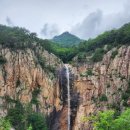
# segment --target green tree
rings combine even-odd
[[[91,59],[92,59],[93,62],[97,62],[102,60],[103,59],[104,51],[102,48],[100,48],[96,49],[96,50]]]
[[[118,118],[113,121],[112,129],[115,130],[130,130],[130,109],[128,109],[124,111]]]
[[[130,109],[126,109],[125,111],[120,114],[122,115],[116,116],[115,115],[115,111],[111,110],[103,111],[105,112],[100,112],[96,115],[95,116],[91,116],[89,119],[92,123],[94,130],[130,130]]]
[[[32,130],[32,126],[30,125],[27,130]]]
[[[113,125],[114,111],[110,110],[105,112],[100,112],[95,116],[92,118],[93,122],[94,130],[111,130],[111,126]]]
[[[24,112],[25,112],[23,107],[21,103],[18,101],[17,101],[14,108],[10,108],[8,111],[7,116],[7,118],[14,127],[16,130],[23,130],[24,124],[25,123],[24,120]]]
[[[33,113],[29,115],[28,118],[28,123],[32,125],[30,126],[32,126],[33,130],[47,130],[47,127],[45,118],[42,114],[38,113]]]
[[[10,120],[8,120],[4,118],[0,118],[0,130],[10,130],[11,129],[11,125],[9,121]]]

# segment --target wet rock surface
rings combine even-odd
[[[54,114],[55,113],[53,116],[55,119],[53,123],[52,122],[52,126],[51,129],[56,130],[66,130],[68,125],[67,122],[68,108],[68,104],[67,99],[68,101],[67,88],[67,83],[66,70],[64,66],[60,71],[59,74],[59,80],[60,92],[60,96],[62,108],[61,110],[56,112],[55,110]],[[74,75],[71,71],[71,67],[69,71],[70,73],[69,79],[70,81],[70,109],[71,113],[70,117],[71,127],[70,129],[72,130],[73,129],[73,125],[75,121],[75,118],[76,116],[79,103],[79,95],[75,89],[74,91]]]

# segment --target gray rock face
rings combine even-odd
[[[112,109],[116,109],[120,112],[121,111],[128,105],[129,105],[129,98],[124,100],[123,95],[124,94],[129,92],[130,82],[130,45],[129,47],[125,46],[123,46],[119,48],[114,48],[114,49],[105,54],[102,61],[91,65],[87,63],[77,65],[78,67],[73,68],[77,78],[76,79],[74,85],[74,86],[79,93],[80,97],[80,104],[78,108],[76,120],[75,118],[75,124],[73,130],[77,130],[81,129],[90,130],[92,129],[90,123],[82,121],[83,117],[85,117],[97,112],[100,110]],[[114,58],[111,58],[112,52],[116,49],[117,49],[118,53]],[[92,73],[92,75],[85,76],[82,74],[85,74],[88,69],[91,69]]]
[[[24,51],[19,50],[17,51],[13,51],[7,48],[0,48],[0,55],[4,57],[7,60],[5,64],[0,63],[0,96],[3,97],[8,95],[13,99],[19,99],[23,103],[29,103],[32,97],[32,92],[36,87],[40,87],[41,91],[38,97],[40,103],[39,110],[47,115],[48,115],[48,123],[51,130],[67,130],[67,113],[68,109],[66,99],[67,101],[67,93],[65,71],[62,62],[58,58],[52,54],[50,54],[46,51],[36,48],[35,52],[34,50],[27,49]],[[94,64],[90,64],[87,62],[82,64],[75,62],[75,64],[78,63],[76,67],[70,65],[70,80],[71,102],[71,129],[74,130],[84,129],[85,130],[92,130],[91,124],[82,120],[84,117],[89,116],[94,113],[96,113],[100,110],[106,110],[111,108],[118,109],[118,111],[122,111],[126,106],[130,104],[130,98],[124,99],[122,94],[129,93],[130,83],[130,47],[124,46],[118,48],[114,48],[114,49],[105,54],[102,61]],[[40,65],[37,58],[37,54],[46,59],[45,62],[45,66],[52,66],[57,69],[55,74],[47,70]],[[0,112],[1,116],[5,116],[10,105],[7,105],[4,99],[0,97],[0,105],[5,107],[0,107]],[[117,49],[118,53],[114,58],[111,58],[112,52]],[[92,75],[86,75],[86,72],[88,69],[92,71]],[[34,104],[33,108],[36,112],[37,108]]]
[[[0,63],[0,96],[3,97],[8,96],[12,99],[16,100],[20,100],[23,104],[26,104],[30,102],[32,98],[32,91],[39,86],[41,91],[39,97],[38,95],[38,99],[41,105],[39,106],[39,110],[42,112],[46,113],[47,115],[53,110],[53,106],[57,106],[57,110],[58,108],[59,100],[58,95],[57,88],[58,90],[57,78],[53,72],[52,72],[48,69],[50,66],[55,68],[56,69],[61,67],[62,66],[62,62],[57,57],[52,54],[50,54],[46,51],[42,50],[41,49],[37,47],[35,51],[30,49],[13,51],[13,50],[6,48],[1,48],[0,51],[0,55],[6,59],[6,63],[4,64]],[[0,102],[2,106],[6,106],[0,108],[0,113],[2,116],[6,115],[7,110],[10,106],[6,104],[4,98],[0,98],[1,102]],[[45,59],[45,68],[44,68],[40,65],[38,60],[43,60],[37,58],[37,55],[40,55],[40,57]],[[36,106],[34,104],[33,109],[36,110]],[[51,106],[52,107],[47,107],[47,106]]]

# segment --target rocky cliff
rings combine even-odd
[[[58,84],[57,71],[61,66],[62,68],[62,63],[60,59],[58,59],[55,55],[51,54],[39,47],[35,47],[35,49],[16,50],[15,50],[8,48],[2,48],[1,46],[0,51],[0,101],[1,99],[0,104],[1,105],[0,110],[0,115],[2,116],[6,115],[8,108],[10,108],[11,104],[6,101],[14,101],[18,100],[24,104],[25,105],[30,102],[32,101],[33,96],[33,92],[39,88],[40,92],[37,98],[37,100],[39,103],[38,107],[35,103],[31,103],[33,104],[33,110],[43,112],[47,115],[53,111],[53,107],[57,105],[57,109],[59,109],[59,96]]]
[[[102,61],[94,64],[88,62],[81,64],[75,61],[75,67],[73,67],[73,70],[75,74],[74,89],[76,89],[80,96],[79,100],[79,104],[76,115],[75,122],[74,127],[73,125],[73,130],[90,130],[92,129],[91,122],[84,121],[84,117],[88,117],[92,114],[97,113],[99,110],[114,109],[117,111],[117,114],[121,112],[125,107],[130,105],[130,96],[129,98],[130,92],[130,46],[123,46],[119,48],[114,48],[110,51],[105,54]]]
[[[10,108],[12,104],[11,104],[6,101],[19,100],[25,105],[33,100],[33,92],[37,89],[41,90],[37,98],[39,105],[33,104],[33,109],[44,113],[48,116],[49,122],[49,128],[52,130],[67,130],[67,110],[68,112],[67,95],[66,80],[65,69],[62,62],[55,55],[51,54],[39,47],[34,48],[36,49],[15,50],[1,47],[0,52],[0,97],[1,103],[0,112],[1,116],[6,115],[8,108]],[[129,106],[130,102],[129,93],[130,95],[130,59],[129,61],[130,53],[130,46],[123,46],[119,48],[114,48],[105,54],[102,61],[97,63],[92,63],[88,62],[80,63],[74,60],[74,65],[69,66],[70,70],[70,81],[71,103],[71,130],[92,130],[91,122],[84,121],[84,118],[96,113],[100,110],[113,109],[117,109],[117,114],[121,112],[127,106]]]
[[[91,130],[93,129],[91,123],[86,120],[86,117],[88,117],[102,110],[115,109],[117,115],[123,111],[125,107],[129,106],[130,104],[130,96],[129,98],[130,92],[130,58],[129,60],[130,54],[130,46],[123,46],[119,48],[114,48],[106,53],[103,57],[103,61],[96,63],[86,62],[82,63],[78,62],[75,58],[74,63],[70,68],[70,74],[71,74],[70,78],[71,84],[70,82],[71,100],[71,130]],[[55,116],[56,117],[54,123],[52,130],[66,130],[67,128],[67,112],[68,107],[66,102],[67,98],[66,77],[64,76],[65,72],[62,71],[64,73],[60,74],[61,78],[59,81],[61,81],[60,87],[60,91],[61,97],[59,98],[63,101],[62,108]]]

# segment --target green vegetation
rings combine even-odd
[[[32,126],[30,125],[27,130],[32,130]]]
[[[63,62],[66,63],[70,61],[75,57],[78,52],[78,51],[77,47],[68,47],[70,48],[62,47],[57,45],[51,44],[52,46],[52,53],[53,53],[61,59],[62,59]]]
[[[83,52],[84,53],[80,52],[82,53],[78,53],[77,57],[78,56],[77,60],[78,58],[78,62],[84,62],[86,59],[86,54]]]
[[[16,101],[15,107],[9,109],[7,115],[7,117],[6,117],[14,127],[16,130],[22,130],[24,125],[24,121],[23,123],[24,117],[24,109],[21,103],[18,101],[17,103]]]
[[[102,94],[99,99],[101,101],[108,101],[107,96],[104,94]]]
[[[128,81],[128,87],[126,91],[124,92],[122,92],[123,105],[127,107],[129,106],[127,102],[130,97],[130,81]]]
[[[103,56],[105,52],[102,48],[98,48],[98,50],[97,48],[91,59],[93,62],[97,62],[102,60],[103,58]]]
[[[91,121],[94,128],[94,130],[130,130],[130,109],[125,110],[122,114],[121,112],[121,115],[115,117],[114,114],[115,116],[115,111],[111,110],[103,112],[100,112],[96,115],[89,118],[90,122]]]
[[[32,126],[33,130],[47,130],[47,126],[46,123],[45,118],[42,114],[36,113],[35,112],[31,114],[28,116],[28,121]]]
[[[88,76],[92,76],[93,74],[92,69],[88,69],[86,72],[87,77]]]
[[[49,64],[50,65],[46,65],[47,62],[45,57],[41,56],[42,55],[37,55],[38,62],[42,68],[43,70],[44,68],[44,71],[53,73],[55,76],[55,71],[56,71],[55,67]]]
[[[115,57],[118,53],[118,51],[116,50],[112,52],[111,58],[114,59]]]
[[[45,67],[46,59],[43,57],[39,55],[37,56],[38,60],[38,62],[41,66],[43,70]]]
[[[72,60],[76,55],[78,62],[87,62],[86,57],[89,57],[92,62],[98,62],[102,60],[104,54],[108,51],[115,47],[117,48],[121,45],[130,45],[130,23],[125,25],[119,29],[105,32],[94,39],[90,39],[82,42],[78,45],[72,38],[71,42],[76,44],[76,46],[67,47],[62,45],[70,41],[64,36],[62,40],[65,42],[61,45],[57,44],[49,40],[45,40],[38,38],[35,33],[31,33],[27,30],[23,28],[15,27],[9,27],[0,25],[0,45],[4,48],[8,48],[12,50],[19,50],[17,49],[25,50],[29,48],[33,49],[36,53],[36,47],[40,47],[46,50],[50,53],[52,53],[59,57],[64,62],[68,62]],[[0,119],[0,130],[9,130],[12,125],[16,130],[21,130],[25,129],[32,130],[47,130],[46,120],[45,115],[41,114],[38,110],[39,106],[38,96],[40,93],[40,87],[34,89],[32,93],[32,97],[31,101],[27,106],[22,104],[18,99],[14,100],[8,96],[5,96],[6,101],[8,110],[7,115],[5,118]],[[117,110],[115,111],[98,112],[98,115],[94,116],[90,119],[92,122],[95,130],[130,130],[130,109],[128,109],[121,114],[116,112],[120,112],[120,108],[119,104],[113,104],[113,108]],[[40,55],[37,55],[38,62],[43,69],[52,73],[55,73],[55,68],[49,64],[46,66],[46,59]],[[128,81],[128,86],[127,90],[123,93],[121,88],[118,90],[122,92],[123,105],[128,108],[128,104],[127,102],[130,96],[130,81]],[[99,101],[103,102],[108,101],[107,97],[104,93],[99,97]],[[85,74],[81,74],[81,76],[92,76],[93,74],[92,69],[88,69]],[[0,56],[0,66],[7,62],[5,56]],[[111,58],[114,59],[119,52],[116,50],[112,52]],[[16,81],[16,86],[20,86],[20,80]],[[97,102],[97,99],[95,97],[91,97],[94,102]],[[123,76],[119,75],[122,80],[127,79]],[[36,111],[33,111],[32,106],[36,107]],[[107,88],[109,88],[111,84],[107,84]],[[109,75],[112,81],[112,74]]]
[[[38,102],[37,98],[41,91],[40,88],[34,88],[33,92],[32,93],[32,98],[31,103],[34,104],[38,105],[39,104],[39,100]]]
[[[55,75],[56,68],[51,65],[47,65],[49,66],[46,66],[46,71],[48,71],[54,74]]]
[[[101,60],[104,54],[105,53],[111,49],[115,47],[117,47],[121,45],[130,45],[130,23],[126,24],[119,29],[105,32],[102,34],[98,36],[94,39],[90,39],[79,44],[78,48],[79,52],[79,53],[84,52],[87,54],[88,52],[92,52],[90,53],[93,54],[92,60],[95,62],[97,62]],[[102,51],[105,45],[107,45],[107,48],[105,52]],[[113,53],[113,58],[117,53],[116,51],[114,55]],[[97,48],[101,48],[101,50],[97,50]]]
[[[10,120],[8,120],[5,118],[0,118],[0,130],[10,130],[11,129],[11,125],[9,121]]]
[[[37,99],[38,94],[40,93],[40,89],[34,89],[34,91],[32,93],[32,99],[30,103],[26,104],[23,105],[18,99],[16,100],[12,99],[8,96],[4,97],[6,101],[7,102],[5,103],[10,105],[10,107],[7,106],[7,116],[4,118],[6,119],[4,124],[7,124],[3,126],[6,128],[7,126],[11,126],[17,130],[47,130],[47,125],[45,116],[41,113],[36,110],[35,112],[33,109],[33,108],[35,104],[37,109],[39,104],[39,103]],[[7,130],[6,129],[3,129],[3,130]],[[7,129],[8,130],[10,130],[11,129]]]
[[[71,47],[75,45],[77,45],[82,41],[84,40],[82,40],[74,35],[73,35],[68,32],[64,32],[64,33],[58,36],[56,36],[51,40],[58,44],[62,46],[63,47]]]
[[[31,45],[35,40],[36,42],[37,37],[36,39],[36,35],[35,33],[31,33],[27,30],[24,28],[15,27],[11,28],[13,27],[9,27],[2,25],[0,25],[0,44],[4,47],[8,47],[12,49],[16,49],[14,48],[20,49],[24,49],[28,46],[32,47],[31,46]]]
[[[0,57],[0,65],[2,65],[6,63],[7,62],[5,57],[1,56]]]
[[[81,62],[86,62],[86,58],[88,55],[93,57],[90,59],[94,62],[97,62],[102,60],[104,54],[111,49],[115,47],[119,47],[121,45],[129,45],[130,43],[130,23],[129,23],[127,24],[126,24],[119,29],[105,32],[94,39],[90,39],[86,41],[82,41],[79,45],[68,47],[60,45],[49,40],[45,40],[38,38],[36,34],[35,33],[31,33],[27,30],[23,28],[15,27],[9,27],[1,25],[0,26],[0,43],[3,47],[7,47],[13,50],[16,49],[21,49],[25,50],[27,48],[31,48],[35,50],[36,46],[39,46],[46,50],[50,53],[52,53],[59,57],[64,63],[71,61],[77,54],[78,58],[78,61]],[[68,43],[68,40],[66,37],[66,35],[64,36],[63,34],[63,38],[62,40],[66,43]],[[113,58],[117,55],[117,51],[113,52],[111,59],[112,58]],[[44,61],[41,61],[42,66],[44,66]],[[72,40],[69,40],[75,43],[72,37],[71,36]],[[106,46],[106,49],[103,48]]]
[[[89,39],[89,40],[84,42],[79,45],[80,50],[83,51],[87,52],[89,51],[93,51],[98,48],[102,48],[105,46],[103,45],[108,45],[108,49],[109,47],[110,49],[114,47],[119,45],[130,44],[130,23],[126,24],[119,29],[105,32],[102,34],[98,36],[94,39]]]
[[[7,47],[13,50],[21,49],[23,50],[27,50],[25,49],[30,48],[34,50],[36,49],[36,46],[38,46],[42,47],[43,51],[44,49],[46,50],[50,53],[52,53],[56,55],[65,62],[67,62],[71,60],[77,53],[77,47],[73,47],[67,48],[69,47],[63,47],[49,40],[45,40],[38,38],[36,34],[35,33],[31,33],[27,30],[24,28],[14,27],[10,27],[2,25],[0,25],[0,46],[1,44],[3,48],[5,48]],[[42,58],[40,56],[39,59],[41,66],[44,66],[44,59],[40,59]]]
[[[27,128],[30,130],[47,130],[47,126],[45,118],[43,114],[42,113],[38,113],[31,110],[33,109],[30,109],[30,111],[26,111],[24,107],[20,104],[20,106],[16,105],[15,106],[14,108],[9,109],[8,113],[6,117],[10,122],[15,129],[18,130],[28,129]]]

